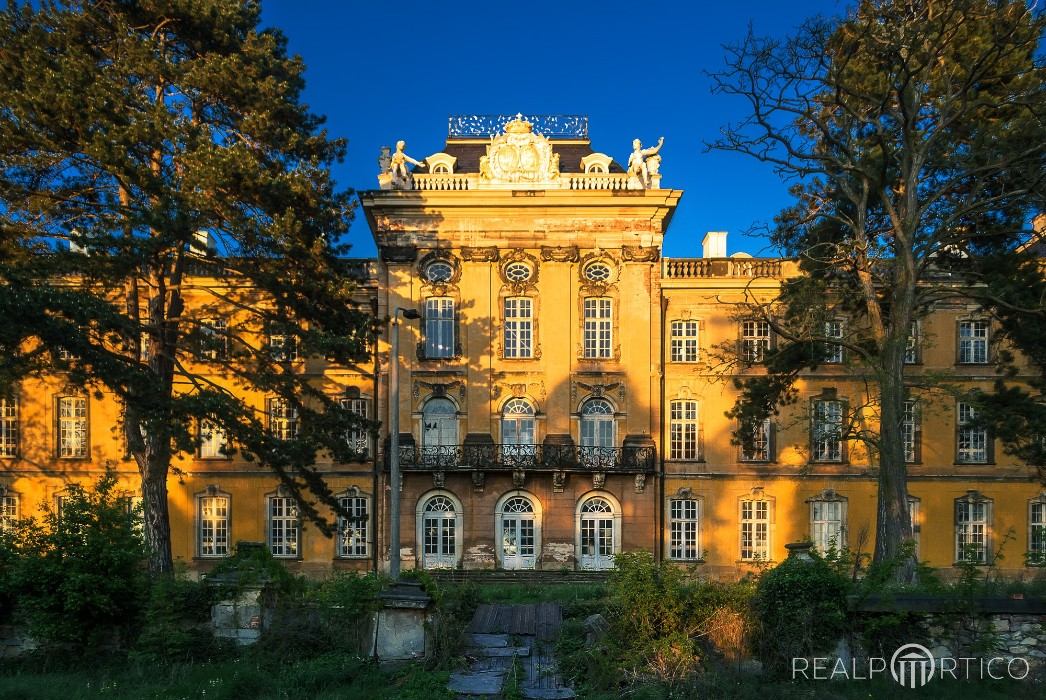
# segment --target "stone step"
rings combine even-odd
[[[466,650],[466,655],[482,658],[483,657],[509,657],[513,656],[522,657],[528,657],[531,653],[531,646],[517,646],[515,647],[489,647],[471,648]]]
[[[447,688],[460,696],[472,697],[499,696],[503,689],[506,671],[484,671],[482,672],[474,672],[452,673]]]
[[[509,636],[505,634],[483,634],[477,633],[468,635],[468,640],[471,647],[478,648],[506,647],[509,646]]]
[[[521,693],[524,698],[531,700],[569,700],[577,697],[572,689],[560,686],[555,688],[531,688],[525,687],[521,688]]]

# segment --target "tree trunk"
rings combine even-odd
[[[907,500],[907,469],[903,438],[904,404],[908,397],[903,379],[904,339],[892,337],[887,340],[883,355],[883,371],[879,376],[880,394],[880,421],[878,497],[875,549],[873,563],[881,565],[894,565],[893,577],[899,583],[911,583],[915,581],[916,563],[913,551],[905,547],[905,543],[914,539]]]
[[[148,553],[149,572],[155,576],[169,576],[173,574],[173,564],[166,475],[166,468],[150,468],[140,469],[142,480],[142,491],[144,514],[144,530]]]

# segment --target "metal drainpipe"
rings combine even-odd
[[[379,457],[380,429],[375,428],[372,435],[373,445],[372,501],[374,513],[372,515],[374,524],[371,530],[372,542],[372,571],[376,576],[379,570],[378,533],[382,514],[378,505],[385,499],[379,499],[379,474],[380,462]],[[378,300],[376,295],[372,303],[372,313],[374,325],[373,330],[373,412],[375,419],[379,416],[380,367],[379,350],[379,335],[376,323],[378,314]]]
[[[669,301],[664,295],[662,289],[660,301],[661,312],[660,325],[660,395],[659,418],[659,464],[657,518],[658,528],[657,541],[657,561],[663,561],[664,539],[665,473],[665,427],[664,414],[666,395],[666,336],[665,323]]]

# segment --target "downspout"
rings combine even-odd
[[[666,336],[665,323],[669,301],[659,284],[660,304],[660,373],[659,434],[659,463],[658,486],[657,521],[658,528],[656,554],[656,560],[660,563],[663,559],[664,542],[665,474],[666,470],[665,449],[665,427],[664,414],[666,395]]]
[[[378,534],[383,515],[379,506],[385,499],[378,499],[380,459],[379,461],[380,428],[375,427],[372,434],[374,445],[372,452],[373,463],[372,480],[372,501],[374,509],[374,525],[372,529],[373,544],[372,548],[372,571],[376,576],[379,572],[379,559]],[[373,327],[373,360],[374,364],[373,377],[373,407],[375,419],[381,414],[378,409],[379,403],[380,377],[379,338],[377,322],[379,301],[376,294],[372,301]]]

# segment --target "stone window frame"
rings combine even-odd
[[[922,518],[922,505],[921,498],[908,494],[907,497],[907,506],[909,510],[909,518],[915,546],[914,551],[914,555],[918,558],[921,546]]]
[[[620,554],[622,550],[621,535],[622,531],[622,508],[619,500],[611,492],[600,489],[593,489],[582,494],[576,501],[574,522],[576,562],[579,569],[582,555],[582,529],[581,525],[584,505],[590,501],[597,498],[603,499],[611,505],[612,528],[612,555]]]
[[[668,422],[668,461],[704,461],[704,452],[701,402],[696,399],[688,397],[670,398],[667,414]],[[692,426],[694,430],[693,439],[693,452],[689,453],[683,449],[686,445],[685,438],[678,453],[682,456],[677,456],[675,428],[678,424],[685,430],[687,426]],[[675,409],[677,404],[693,404],[694,412],[694,417],[691,419],[684,417],[677,420],[675,416]]]
[[[223,460],[227,461],[231,459],[233,451],[228,436],[227,431],[215,421],[207,417],[202,417],[196,420],[196,437],[197,441],[196,458],[202,460]],[[223,435],[225,449],[223,453],[209,455],[204,453],[204,445],[208,443],[204,439],[204,434],[205,424],[209,424],[213,425],[217,432]]]
[[[218,559],[230,557],[232,549],[232,525],[233,499],[231,494],[222,490],[216,485],[210,485],[203,491],[194,494],[195,526],[195,534],[197,558],[204,559]],[[214,522],[224,522],[224,552],[206,553],[203,545],[204,537],[204,520],[203,509],[205,500],[222,498],[226,500],[224,517],[220,519],[214,517]]]
[[[849,460],[849,448],[847,436],[849,432],[849,402],[838,395],[836,390],[831,388],[821,391],[823,392],[810,398],[810,462],[821,464],[847,464]],[[821,423],[819,419],[819,406],[828,404],[839,404],[839,413],[838,458],[818,456],[818,444],[821,439],[819,436],[825,433],[825,429],[821,427]]]
[[[20,456],[21,438],[20,424],[21,416],[21,405],[18,395],[0,395],[0,459],[15,459]]]
[[[301,428],[301,416],[297,406],[287,397],[272,395],[265,398],[265,408],[267,423],[267,430],[272,436],[282,440],[292,440],[296,438]],[[285,409],[291,413],[288,415],[276,416],[273,412],[279,408]],[[277,425],[293,425],[293,431],[285,428],[277,432]]]
[[[578,272],[579,288],[577,296],[577,317],[580,325],[577,352],[577,361],[583,363],[621,362],[620,334],[618,326],[621,318],[620,290],[618,286],[622,271],[621,263],[612,255],[601,251],[585,255],[578,264]],[[585,302],[593,299],[609,299],[610,345],[608,357],[595,357],[586,355],[585,336]],[[607,280],[593,281],[585,277],[585,271],[594,264],[603,264],[609,268],[611,274]]]
[[[704,330],[704,320],[694,318],[676,318],[669,321],[669,361],[676,364],[693,364],[701,361],[701,336]],[[681,333],[677,335],[676,330],[677,325],[684,327],[693,324],[693,335]],[[686,348],[688,339],[693,341],[693,356],[690,358]],[[677,341],[678,339],[680,352],[677,357]]]
[[[755,487],[748,493],[741,495],[738,499],[738,562],[747,564],[772,562],[776,520],[776,501],[775,497],[767,495],[761,487]],[[766,536],[765,559],[755,555],[748,557],[744,557],[744,525],[749,521],[754,526],[762,523],[766,523]],[[766,503],[766,519],[758,519],[750,518],[746,520],[744,516],[745,504]],[[752,550],[756,550],[754,537],[755,531],[753,527],[753,541]]]
[[[371,416],[374,404],[373,398],[368,394],[361,392],[358,388],[350,387],[337,399],[339,406],[368,421],[373,420]],[[361,426],[347,431],[346,440],[357,455],[355,461],[367,461],[374,453],[374,433],[372,428],[367,426]],[[356,411],[355,406],[362,406],[362,412]],[[359,449],[361,442],[363,447]]]
[[[1046,566],[1046,491],[1028,500],[1028,518],[1027,565],[1039,567]],[[1037,506],[1039,518],[1037,523],[1034,514]],[[1040,546],[1037,551],[1035,546],[1036,538]],[[1036,528],[1038,528],[1038,538],[1036,536]]]
[[[994,336],[991,320],[982,316],[969,316],[956,319],[955,324],[955,364],[961,366],[984,366],[992,364],[993,360],[991,344]],[[984,353],[984,361],[975,361],[976,353],[972,342],[982,340],[974,335],[968,336],[970,343],[969,355],[964,359],[963,350],[963,339],[962,332],[964,324],[983,324],[985,331],[983,341]]]
[[[986,427],[967,427],[968,422],[976,419],[977,411],[973,403],[969,401],[957,400],[955,406],[955,465],[990,465],[994,463],[994,438],[990,430]],[[963,431],[971,431],[966,441],[970,444],[975,434],[980,434],[984,441],[983,458],[979,459],[972,459],[963,455]],[[962,416],[964,407],[968,410],[968,418],[964,421]],[[972,448],[965,448],[968,453]]]
[[[495,555],[499,568],[504,568],[503,533],[503,518],[505,514],[504,508],[511,499],[522,498],[528,500],[533,508],[534,530],[534,569],[539,568],[542,552],[542,545],[543,509],[540,499],[532,492],[521,489],[514,489],[503,494],[496,503],[494,511],[495,539]]]
[[[9,488],[5,485],[0,484],[0,532],[11,532],[18,521],[21,517],[21,497],[19,493]]]
[[[988,565],[994,557],[992,548],[993,532],[993,499],[987,497],[975,490],[971,490],[954,500],[953,510],[954,524],[954,550],[956,566],[964,562],[979,565]],[[970,533],[963,528],[964,522],[975,525],[979,524],[983,527],[980,557],[975,560],[964,559],[966,547],[972,543]],[[983,506],[983,517],[978,520],[968,519],[964,521],[960,521],[960,510],[978,505]]]
[[[916,398],[908,398],[903,402],[902,411],[902,422],[901,426],[902,438],[902,447],[904,451],[904,459],[906,464],[921,464],[922,460],[922,408],[921,401]],[[909,437],[909,424],[911,424],[911,450],[908,449]],[[912,420],[907,419],[910,413]]]
[[[374,531],[373,522],[374,518],[372,494],[365,491],[354,485],[335,495],[340,505],[347,510],[352,506],[351,501],[362,501],[364,505],[365,516],[362,523],[364,534],[362,541],[362,552],[357,551],[346,553],[344,537],[349,523],[343,515],[337,515],[336,534],[334,539],[335,559],[344,560],[370,559],[373,550],[374,542]],[[350,505],[346,506],[345,501],[350,501]]]
[[[667,557],[669,561],[688,562],[700,562],[704,560],[702,546],[702,522],[705,511],[704,496],[694,494],[688,489],[681,489],[675,494],[668,495],[665,500],[666,526]],[[676,556],[674,544],[676,534],[675,523],[694,523],[694,556]],[[672,504],[690,502],[695,503],[695,518],[677,518]]]
[[[810,540],[819,553],[827,552],[827,547],[819,546],[818,538],[815,534],[818,523],[826,523],[831,521],[823,518],[819,520],[815,518],[815,504],[834,503],[839,505],[839,532],[838,539],[834,544],[834,549],[839,552],[847,546],[848,532],[848,498],[831,489],[825,489],[805,501],[809,507],[809,528]]]
[[[738,323],[738,345],[737,356],[743,365],[755,365],[764,363],[767,352],[775,348],[776,338],[771,324],[767,319],[754,318],[742,318]],[[746,334],[746,327],[748,323],[765,324],[766,334]],[[760,349],[757,353],[748,351],[750,347]]]
[[[830,342],[834,340],[844,341],[846,329],[845,320],[841,318],[830,318],[824,322],[824,335],[826,339],[824,343],[825,358],[822,364],[831,365],[840,365],[845,364],[846,358],[846,351],[842,343]],[[833,323],[838,329],[838,334],[829,335],[829,331]],[[836,332],[833,328],[832,333]]]
[[[269,552],[274,559],[291,560],[300,560],[302,556],[302,537],[303,523],[299,506],[297,501],[283,485],[265,495],[265,512],[266,544]],[[276,551],[277,543],[274,533],[274,526],[276,522],[284,523],[285,527],[290,523],[293,527],[293,537],[286,537],[286,542],[282,545],[286,547],[288,543],[292,543],[292,551]],[[274,514],[273,509],[277,501],[283,502],[284,507],[289,505],[293,506],[293,515],[285,512],[278,515]]]
[[[464,546],[463,509],[461,500],[451,491],[444,489],[434,489],[425,492],[418,498],[415,511],[416,559],[418,568],[429,570],[444,568],[456,569],[461,566]],[[424,540],[424,520],[425,506],[433,499],[441,496],[447,498],[454,507],[454,519],[455,525],[454,542],[455,548],[452,565],[448,567],[429,567],[425,565]]]
[[[54,421],[55,455],[57,459],[66,460],[91,460],[91,408],[89,395],[81,391],[73,390],[68,390],[55,395],[53,400],[54,410]],[[62,450],[62,432],[63,426],[62,405],[65,400],[83,400],[84,412],[83,416],[75,416],[71,417],[83,422],[83,438],[82,453],[63,455]]]
[[[769,416],[761,422],[765,428],[766,454],[765,460],[753,457],[749,457],[746,453],[743,445],[738,445],[738,461],[742,463],[767,464],[775,462],[776,458],[777,427],[775,422]],[[737,426],[740,428],[740,421]]]

